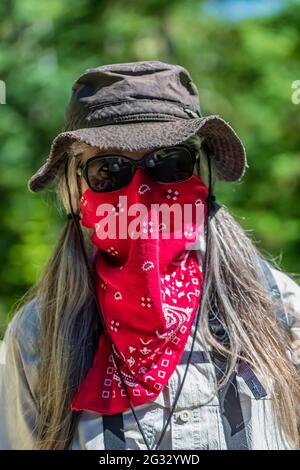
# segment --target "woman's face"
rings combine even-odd
[[[87,148],[87,150],[81,156],[81,162],[84,163],[90,158],[91,158],[96,155],[113,155],[111,154],[123,155],[136,160],[140,159],[146,154],[150,152],[148,150],[140,151],[132,151],[134,152],[126,151],[122,151],[111,148],[104,151],[99,150],[99,148],[95,147],[90,147],[92,148]],[[81,191],[82,193],[86,190],[88,189],[88,185],[86,181],[82,176],[81,178]],[[197,167],[195,163],[194,170],[194,174],[197,174]]]

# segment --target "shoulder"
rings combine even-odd
[[[36,299],[32,299],[20,308],[8,324],[1,347],[0,362],[0,449],[14,450],[21,449],[33,449],[35,442],[34,430],[37,413],[37,402],[39,387],[38,365],[40,358],[38,343],[39,333],[39,319]]]
[[[300,286],[286,273],[272,267],[271,266],[271,271],[275,280],[283,302],[285,306],[290,308],[296,312],[300,317]]]
[[[300,287],[288,274],[276,269],[271,268],[272,273],[277,285],[283,304],[289,327],[291,341],[290,348],[291,359],[298,369],[299,368],[300,360]]]
[[[3,340],[5,344],[5,348],[7,352],[10,350],[12,354],[19,354],[23,363],[32,362],[39,349],[38,346],[40,335],[40,319],[38,305],[38,301],[36,296],[21,307],[20,307],[8,324],[6,332]]]

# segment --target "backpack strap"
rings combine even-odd
[[[263,281],[265,285],[269,291],[271,296],[280,301],[280,307],[274,311],[285,327],[288,329],[292,326],[292,320],[289,316],[286,310],[282,301],[280,292],[278,286],[272,273],[271,268],[268,262],[260,257],[260,262],[261,268],[263,275]]]
[[[249,448],[241,405],[236,380],[236,371],[233,371],[229,379],[218,391],[218,396],[223,428],[226,444],[228,450],[248,450]],[[219,320],[214,308],[208,315],[209,325],[211,332],[217,341],[221,342],[227,347],[229,347],[229,339],[227,334]],[[215,369],[215,373],[218,383],[222,380],[227,371],[228,363],[228,358],[224,355],[212,349],[210,356]]]
[[[103,423],[103,428],[104,442],[105,450],[126,450],[125,441],[124,429],[123,416],[123,412],[112,415],[102,415]]]

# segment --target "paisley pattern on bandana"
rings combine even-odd
[[[96,248],[95,257],[96,285],[99,304],[108,333],[101,334],[93,363],[75,396],[71,406],[73,410],[85,409],[105,414],[113,414],[129,409],[130,405],[115,363],[116,359],[128,392],[134,407],[156,398],[167,384],[183,353],[200,300],[202,281],[202,272],[196,255],[197,241],[203,243],[206,208],[207,188],[196,174],[185,182],[162,184],[156,183],[141,170],[137,170],[135,175],[128,187],[109,193],[96,193],[89,189],[84,192],[81,199],[82,224],[92,229],[91,239]],[[139,231],[128,210],[126,226],[131,235],[138,232],[145,236],[98,238],[103,231],[103,214],[99,215],[99,204],[108,204],[106,214],[110,211],[119,223],[126,212],[125,201],[119,202],[119,196],[126,196],[127,209],[137,202],[146,206],[147,217],[140,218]],[[169,223],[161,222],[157,214],[157,204],[177,205],[181,208],[188,203],[194,212],[188,223],[183,223],[179,229],[174,220]],[[195,217],[202,203],[203,215],[200,225]],[[169,238],[162,238],[168,228]]]

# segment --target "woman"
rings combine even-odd
[[[217,180],[237,181],[242,177],[247,166],[243,145],[231,127],[219,116],[201,116],[197,91],[187,70],[180,66],[152,61],[109,65],[87,70],[73,85],[71,99],[66,112],[64,131],[54,139],[49,157],[43,166],[29,181],[30,191],[39,191],[52,183],[68,215],[64,231],[40,279],[25,296],[5,335],[0,383],[0,449],[299,449],[299,375],[296,348],[299,331],[300,289],[287,275],[270,266],[228,211],[216,203],[212,193]],[[139,235],[131,210],[138,202],[147,215],[154,210],[152,203],[169,206],[176,202],[178,210],[189,204],[202,218],[195,220],[195,215],[178,229],[179,238],[175,239],[175,225],[140,218]],[[114,233],[113,221],[126,229],[126,237]],[[161,232],[169,228],[168,237],[164,239]]]

